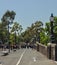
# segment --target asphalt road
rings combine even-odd
[[[15,52],[12,51],[8,54],[10,55],[5,56],[1,56],[2,54],[0,52],[0,62],[2,62],[2,65],[16,65],[21,55],[25,50],[26,49],[20,49]]]
[[[20,49],[15,52],[11,51],[9,55],[5,56],[1,56],[1,53],[0,56],[0,62],[2,62],[2,65],[57,65],[54,61],[47,59],[45,56],[33,49],[34,50],[30,49]]]

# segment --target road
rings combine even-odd
[[[2,62],[2,65],[57,65],[54,61],[47,59],[45,56],[33,49],[34,50],[30,49],[20,49],[15,52],[11,51],[9,55],[5,56],[1,56],[1,53],[0,56],[0,62]]]

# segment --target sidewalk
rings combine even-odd
[[[50,60],[46,57],[40,53],[36,51],[34,52],[38,54],[34,54],[36,55],[36,61],[32,63],[34,64],[30,64],[32,65],[57,65],[57,62],[52,60]]]

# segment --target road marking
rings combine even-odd
[[[33,61],[36,62],[36,58],[34,57],[33,56]]]
[[[53,61],[56,63],[57,63],[57,61]]]
[[[19,65],[24,54],[26,50],[21,54],[21,56],[16,65]]]

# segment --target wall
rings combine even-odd
[[[47,46],[43,45],[39,43],[37,45],[37,51],[38,51],[45,55],[46,57],[47,55]]]
[[[43,54],[44,55],[48,58],[52,60],[53,60],[57,61],[57,44],[52,44],[48,46],[46,46],[40,43],[38,43],[37,46],[36,50]]]

